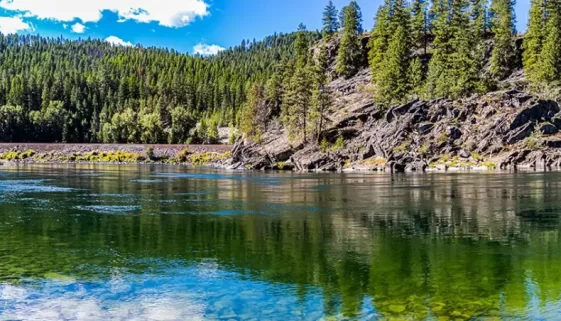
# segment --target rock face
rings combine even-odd
[[[518,37],[516,54],[519,67],[509,77],[499,83],[498,87],[506,90],[455,100],[446,99],[416,100],[386,109],[381,109],[376,106],[371,89],[371,76],[366,65],[357,75],[349,79],[336,78],[330,85],[334,102],[329,114],[326,128],[320,135],[333,147],[321,149],[318,143],[291,143],[281,125],[270,126],[259,145],[241,139],[235,146],[232,155],[233,168],[273,169],[280,168],[304,171],[313,170],[353,170],[418,171],[469,168],[512,168],[518,166],[544,168],[561,165],[561,110],[558,104],[518,90],[511,90],[526,82],[521,67],[521,46],[523,39]],[[328,45],[331,66],[333,68],[338,39]],[[339,137],[344,138],[344,146],[334,146]],[[427,57],[418,56],[425,62]],[[369,41],[365,38],[363,44]]]
[[[369,74],[365,72],[352,79],[354,83],[334,82],[331,89],[335,92],[345,92],[335,102],[335,111],[330,118],[330,124],[322,135],[333,145],[339,136],[344,137],[345,145],[341,149],[322,152],[317,144],[291,145],[285,132],[280,126],[268,132],[261,144],[239,141],[233,149],[233,162],[242,167],[257,169],[294,168],[301,171],[357,169],[383,170],[395,172],[404,171],[423,171],[430,168],[470,167],[474,168],[482,166],[508,168],[518,166],[544,168],[561,165],[561,110],[557,102],[544,100],[526,93],[514,90],[489,93],[459,100],[439,99],[429,101],[417,100],[401,105],[392,107],[384,111],[377,108],[369,93],[360,88],[368,84]]]

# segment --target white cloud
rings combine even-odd
[[[80,23],[75,23],[75,24],[71,26],[71,30],[75,33],[84,33],[86,29],[86,26]]]
[[[50,19],[60,21],[71,22],[78,18],[82,23],[97,22],[102,18],[102,11],[108,10],[117,13],[120,20],[132,20],[145,23],[156,22],[163,26],[170,27],[182,27],[187,25],[198,17],[203,17],[209,14],[209,5],[203,0],[93,0],[38,0],[0,0],[0,7],[9,10],[16,11],[27,17],[35,17],[41,19]]]
[[[33,29],[31,25],[23,21],[21,17],[0,17],[0,32],[4,34],[9,34],[16,33],[20,31],[31,30]]]
[[[195,54],[208,55],[215,55],[224,50],[225,48],[222,47],[217,45],[197,44],[193,49]]]
[[[110,36],[106,38],[105,41],[111,43],[112,45],[125,46],[132,46],[134,45],[130,42],[127,42],[115,36]]]

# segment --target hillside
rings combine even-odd
[[[247,89],[250,83],[267,81],[278,62],[292,58],[295,34],[276,34],[258,42],[243,41],[241,45],[224,51],[212,57],[191,56],[171,50],[154,48],[114,46],[104,41],[91,39],[71,41],[60,38],[46,38],[38,36],[0,35],[0,119],[0,142],[145,143],[211,143],[217,139],[217,126],[228,126],[235,121],[235,115],[245,102]],[[317,39],[319,34],[309,33],[311,39]],[[195,129],[197,123],[203,128]]]
[[[556,101],[540,99],[540,95],[527,92],[528,85],[521,67],[523,37],[516,41],[518,62],[510,74],[495,85],[500,90],[453,99],[412,99],[405,103],[382,108],[377,104],[370,89],[372,76],[367,64],[362,64],[356,75],[347,79],[343,77],[336,78],[328,84],[333,103],[326,119],[325,129],[318,136],[326,138],[322,145],[314,142],[296,144],[289,139],[286,128],[273,121],[258,145],[250,140],[239,140],[234,149],[230,168],[318,170],[407,171],[418,171],[458,169],[482,169],[526,167],[543,169],[561,166],[561,109]],[[330,55],[328,71],[335,70],[335,57],[340,38],[336,38],[328,45]],[[487,51],[492,51],[492,40]],[[369,42],[367,37],[361,43]],[[489,57],[484,59],[487,66]]]

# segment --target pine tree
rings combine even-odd
[[[339,28],[338,15],[337,9],[331,0],[330,0],[324,11],[323,16],[322,23],[323,21],[323,27],[322,32],[324,38],[330,38],[333,34],[337,32]]]
[[[375,84],[378,75],[383,66],[385,53],[387,50],[389,38],[391,34],[390,25],[390,18],[391,0],[386,0],[385,4],[378,9],[375,20],[375,23],[369,39],[369,64],[372,76],[372,80]]]
[[[297,141],[301,140],[307,142],[310,129],[309,126],[309,114],[311,105],[312,93],[313,77],[308,66],[299,66],[296,70],[289,83],[287,91],[283,100],[283,121],[287,129],[289,136],[292,141]]]
[[[304,66],[307,62],[309,46],[309,43],[306,32],[306,26],[301,23],[299,24],[296,39],[294,44],[295,48],[296,62],[297,66]]]
[[[243,109],[241,119],[241,131],[246,137],[255,141],[259,142],[265,126],[264,116],[266,113],[263,87],[255,82],[251,87],[248,93],[247,101]]]
[[[495,77],[504,78],[512,70],[515,57],[514,36],[516,32],[515,28],[514,5],[514,0],[493,0],[491,10],[493,13],[493,18],[491,23],[495,41],[490,62],[490,71]]]
[[[547,20],[545,28],[545,34],[541,56],[541,60],[539,64],[539,80],[547,85],[551,83],[559,84],[561,77],[561,1],[557,0],[550,0],[547,4]]]
[[[423,95],[424,83],[424,75],[423,66],[420,59],[417,57],[411,60],[409,69],[408,73],[409,77],[409,87],[411,92],[411,96],[415,99]]]
[[[313,76],[308,64],[309,44],[305,37],[305,27],[301,25],[298,32],[297,39],[295,43],[296,59],[295,70],[290,78],[285,90],[282,105],[282,120],[287,130],[291,140],[302,140],[307,143],[309,131],[309,117],[312,94]]]
[[[523,45],[523,64],[525,73],[528,80],[535,85],[540,80],[539,73],[539,65],[541,58],[541,54],[545,33],[545,6],[546,0],[531,0],[531,5],[530,9],[528,26]]]
[[[478,50],[473,50],[481,45],[481,39],[475,38],[470,26],[469,1],[465,0],[437,0],[433,3],[432,12],[434,16],[433,25],[434,40],[433,45],[433,56],[429,64],[428,81],[428,91],[431,96],[440,97],[457,97],[481,90],[481,82],[478,72]]]
[[[360,9],[355,1],[351,1],[351,3],[346,7],[345,12],[343,35],[341,40],[336,62],[336,72],[340,75],[347,78],[355,74],[361,61],[361,46],[359,37],[359,33],[362,29],[361,22],[361,16]]]
[[[411,7],[411,36],[413,40],[414,49],[424,48],[424,54],[428,53],[427,52],[427,33],[428,29],[427,20],[427,5],[426,0],[413,0]]]
[[[486,5],[489,0],[471,0],[471,10],[470,14],[471,22],[471,30],[475,39],[483,39],[487,30],[488,25],[487,18],[487,14]]]
[[[394,12],[391,23],[394,31],[389,42],[387,51],[383,56],[384,63],[378,71],[379,75],[376,78],[376,98],[381,106],[402,102],[408,95],[410,91],[409,75],[411,51],[412,47],[410,23],[410,17],[407,8],[405,8],[402,0],[396,0],[394,8]]]
[[[315,133],[316,141],[319,142],[321,133],[322,133],[326,124],[327,114],[332,103],[331,98],[331,92],[328,85],[329,81],[328,72],[329,63],[328,58],[327,48],[324,44],[321,48],[316,60],[314,62],[313,72],[314,76],[314,85],[312,93],[312,109],[310,113],[310,119],[311,123],[316,125],[314,129]]]

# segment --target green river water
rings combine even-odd
[[[32,165],[0,168],[0,320],[442,320],[561,320],[561,173],[458,173],[413,175],[363,174],[319,174],[240,172],[168,166]]]

